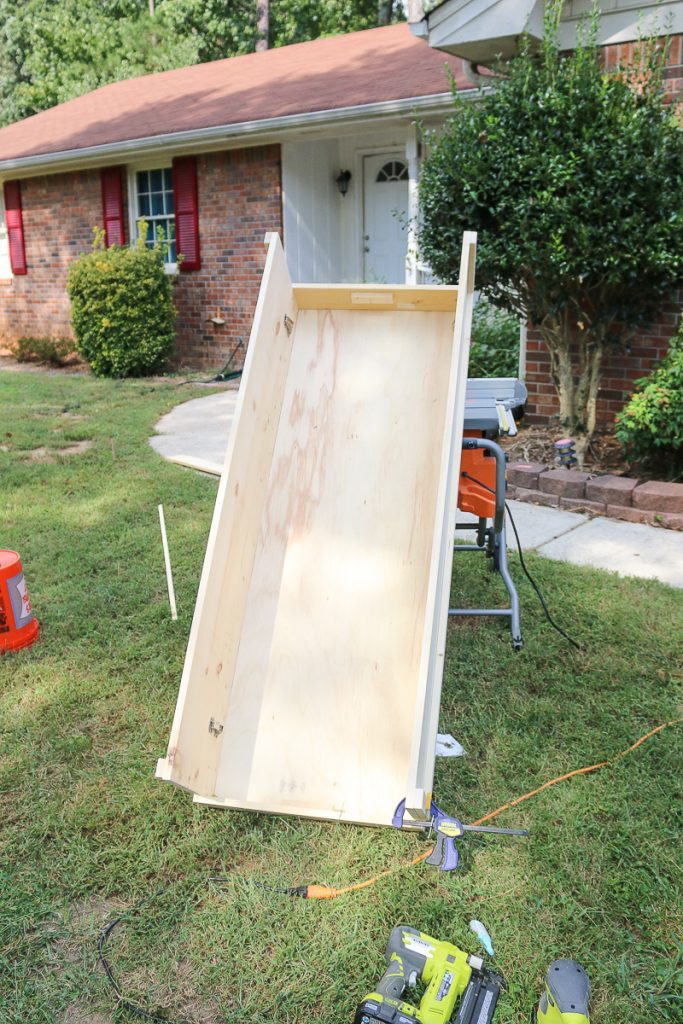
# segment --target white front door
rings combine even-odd
[[[408,230],[408,166],[405,156],[399,151],[364,157],[364,226],[363,241],[364,255],[363,268],[365,282],[391,283],[405,283]]]

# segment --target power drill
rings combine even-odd
[[[503,982],[502,977],[487,969],[481,957],[470,955],[449,943],[437,940],[411,927],[400,925],[393,929],[385,954],[387,968],[376,989],[363,1000],[356,1011],[354,1024],[446,1024],[487,1024],[491,1021]],[[427,986],[418,1008],[403,1000],[405,989],[416,985],[419,978]],[[456,1018],[452,1015],[460,997],[462,997]]]
[[[546,987],[542,994],[538,1008],[534,1012],[532,1020],[538,1024],[589,1024],[588,1005],[590,990],[589,980],[583,967],[575,961],[566,959],[558,959],[551,964],[547,972],[545,981]]]

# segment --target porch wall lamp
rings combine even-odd
[[[349,184],[352,176],[350,170],[342,170],[335,180],[339,192],[341,196],[345,196],[348,192]]]

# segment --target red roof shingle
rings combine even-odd
[[[430,49],[424,42],[413,37],[405,23],[303,43],[117,82],[0,129],[0,161],[81,150],[87,148],[204,129],[432,95],[449,92],[446,64],[460,86],[469,86],[464,77],[461,60]]]

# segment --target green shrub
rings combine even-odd
[[[468,375],[472,377],[514,377],[518,376],[519,356],[519,320],[515,317],[493,306],[482,296],[474,307],[472,323],[472,335]]]
[[[667,356],[649,376],[636,382],[636,388],[627,405],[616,419],[616,435],[630,457],[635,461],[653,470],[662,472],[668,477],[679,477],[683,472],[683,318],[677,337],[672,340]]]
[[[63,366],[74,351],[75,347],[74,341],[68,338],[26,337],[22,337],[12,344],[11,349],[16,359],[20,362],[45,362],[55,366]]]
[[[93,253],[81,255],[69,270],[68,290],[72,306],[72,318],[79,354],[89,363],[95,375],[109,377],[125,377],[146,375],[160,368],[172,351],[175,338],[174,322],[175,312],[172,301],[172,283],[164,268],[162,243],[149,248],[145,245],[146,229],[141,223],[139,241],[130,248],[118,246],[105,247],[103,230],[95,228]]]
[[[633,328],[651,323],[660,308],[683,283],[683,141],[679,111],[665,103],[665,64],[667,49],[645,39],[630,66],[606,73],[597,44],[600,11],[597,5],[570,56],[559,40],[562,0],[547,0],[544,40],[539,51],[525,37],[520,55],[498,70],[500,74],[475,102],[466,94],[455,94],[455,114],[440,131],[427,136],[430,146],[420,179],[420,257],[445,284],[457,281],[463,230],[478,231],[476,281],[492,303],[537,326],[552,360],[562,423],[580,438],[593,434],[602,361],[609,348],[626,345]]]

